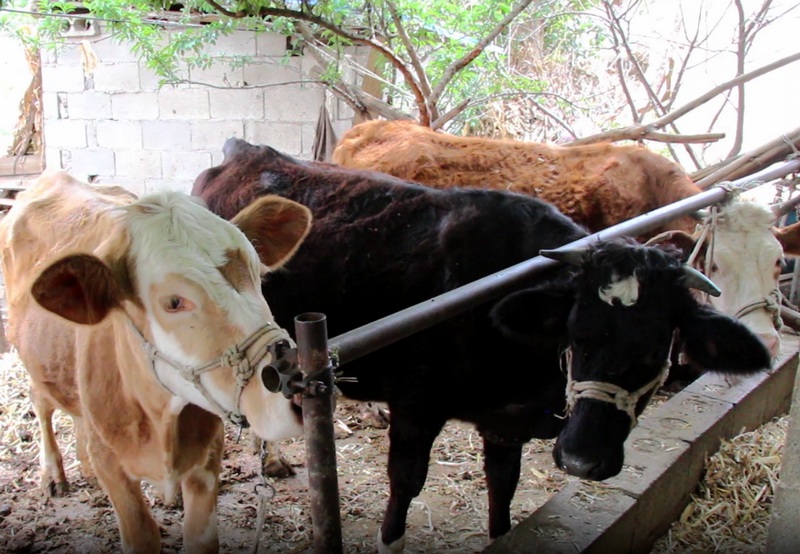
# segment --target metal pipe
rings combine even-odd
[[[356,359],[438,323],[520,286],[530,279],[548,268],[555,267],[559,262],[539,256],[530,259],[385,317],[332,338],[328,345],[338,358],[340,365]],[[716,187],[626,221],[568,244],[562,248],[586,246],[598,241],[628,235],[637,235],[660,226],[673,219],[724,200],[729,192],[724,188]]]
[[[333,372],[328,353],[326,315],[318,313],[305,313],[295,317],[295,331],[297,339],[298,364],[306,377],[314,376],[303,394],[303,416],[310,495],[313,538],[313,553],[318,554],[339,554],[343,553],[336,456],[333,428]]]
[[[508,268],[368,324],[331,338],[329,344],[342,365],[447,319],[457,314],[514,289],[545,270],[555,266],[558,262],[538,256]],[[776,167],[771,167],[744,178],[730,182],[726,187],[716,186],[690,197],[633,218],[564,246],[568,248],[583,246],[599,241],[627,235],[635,236],[661,226],[670,221],[727,199],[730,188],[739,189],[750,183],[771,181],[800,169],[800,160],[793,160]]]

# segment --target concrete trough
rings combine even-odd
[[[774,417],[787,413],[791,404],[798,362],[799,337],[784,334],[782,350],[771,372],[751,376],[729,385],[721,375],[707,374],[649,413],[631,433],[625,445],[625,465],[620,475],[602,482],[572,481],[539,509],[484,550],[484,554],[563,553],[646,553],[677,518],[688,503],[702,476],[705,458],[719,449],[721,440],[735,436],[744,430],[753,430]]]

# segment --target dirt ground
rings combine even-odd
[[[56,415],[56,428],[72,490],[65,498],[47,498],[38,487],[38,425],[29,403],[26,374],[15,353],[0,357],[0,411],[0,553],[94,553],[119,551],[119,537],[113,512],[104,493],[82,481],[75,455],[70,418]],[[470,425],[450,423],[435,443],[427,482],[422,495],[414,501],[409,514],[406,553],[478,552],[487,546],[487,510],[479,436]],[[363,428],[358,417],[359,406],[342,401],[336,411],[336,444],[344,552],[375,552],[375,541],[388,494],[388,482],[385,474],[388,439],[385,429]],[[254,490],[259,481],[259,457],[253,452],[247,431],[237,444],[233,427],[227,429],[226,455],[221,476],[221,493],[218,503],[221,552],[248,552],[253,547],[258,499]],[[270,482],[276,494],[268,503],[259,552],[308,552],[312,545],[304,440],[295,438],[282,444],[284,454],[297,471],[297,476]],[[511,509],[515,524],[535,510],[566,483],[567,477],[551,462],[552,441],[533,441],[525,447],[521,481]],[[181,552],[181,509],[175,506],[165,506],[148,486],[143,487],[162,530],[163,552]]]

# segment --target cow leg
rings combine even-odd
[[[484,451],[485,457],[484,466],[487,482],[489,510],[489,537],[493,539],[508,532],[511,526],[510,511],[510,505],[517,487],[520,473],[522,449],[522,444],[500,444],[484,439]]]
[[[151,514],[143,496],[140,482],[129,478],[122,468],[111,450],[105,446],[100,437],[92,436],[89,430],[87,445],[93,464],[92,466],[101,485],[108,495],[114,510],[120,531],[123,553],[130,554],[159,553],[161,544],[159,527]]]
[[[84,427],[84,421],[82,417],[72,416],[76,445],[76,456],[80,463],[81,474],[86,482],[93,486],[98,484],[92,468],[87,448],[87,436]]]
[[[401,553],[404,547],[407,513],[413,498],[419,495],[426,480],[431,449],[434,441],[444,425],[445,420],[423,420],[417,416],[411,416],[407,413],[399,413],[392,409],[392,423],[389,428],[390,445],[388,459],[388,473],[390,485],[390,496],[380,532],[378,543],[379,553]]]
[[[31,385],[30,393],[34,411],[39,423],[41,433],[40,450],[41,486],[45,493],[55,497],[63,496],[68,493],[69,487],[63,467],[63,460],[55,436],[52,425],[52,416],[55,409],[50,399],[43,394],[39,393],[35,387]]]
[[[256,454],[260,455],[262,475],[277,478],[288,478],[297,474],[289,462],[283,456],[280,450],[279,443],[271,441],[264,441],[254,434],[252,434],[252,446],[253,450]]]
[[[208,467],[198,468],[182,481],[181,486],[183,496],[184,514],[183,535],[185,552],[194,554],[217,553],[219,549],[216,504],[218,494],[221,451],[216,455],[212,454],[212,458],[216,458],[216,465],[213,461],[208,465],[217,467]]]

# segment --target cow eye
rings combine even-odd
[[[712,273],[715,273],[719,271],[719,268],[717,264],[716,263],[712,263],[711,269],[710,269]]]
[[[164,310],[168,312],[173,313],[181,311],[187,309],[186,302],[182,297],[175,295],[169,296],[162,299],[162,305]]]

